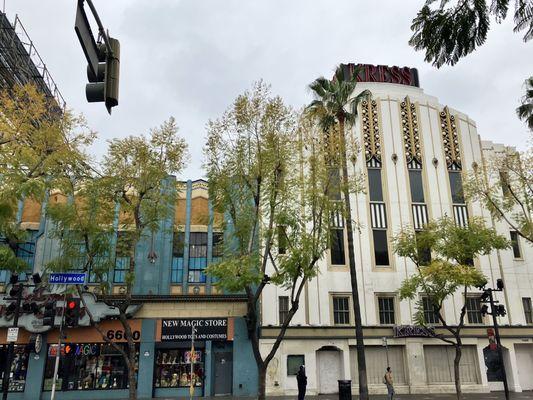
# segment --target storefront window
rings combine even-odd
[[[199,387],[203,386],[204,372],[204,354],[202,349],[194,350],[194,357],[191,357],[191,353],[190,349],[156,349],[155,370],[155,387],[167,388],[190,387],[192,377],[193,385]],[[191,376],[191,358],[193,358],[193,367]]]
[[[108,344],[63,344],[61,350],[61,354],[56,387],[59,390],[65,390],[124,389],[128,388],[128,371],[125,361],[120,353],[112,346]],[[51,390],[57,349],[57,345],[50,345],[48,349],[48,355],[45,368],[44,390]],[[128,348],[125,343],[118,344],[127,352]],[[138,363],[138,353],[136,362]]]
[[[8,390],[11,392],[20,392],[24,391],[28,362],[28,355],[25,351],[25,345],[14,345],[14,351],[13,360],[11,364],[11,369],[9,377],[9,383]],[[0,364],[1,368],[0,375],[3,377],[0,380],[0,387],[2,387],[3,381],[4,367],[7,360],[8,346],[6,345],[0,345]]]

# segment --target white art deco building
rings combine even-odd
[[[502,235],[513,240],[513,248],[477,258],[474,263],[488,278],[488,286],[495,287],[497,278],[505,281],[505,290],[496,297],[507,308],[507,316],[499,318],[509,389],[518,392],[533,389],[533,318],[531,305],[533,296],[533,248],[502,222],[494,220],[479,203],[466,203],[462,194],[462,178],[476,165],[481,166],[491,157],[506,150],[505,146],[482,140],[473,120],[460,111],[440,103],[436,97],[427,94],[419,87],[416,69],[365,65],[356,90],[371,90],[372,98],[361,104],[358,122],[349,133],[362,143],[363,153],[354,169],[365,172],[367,193],[352,196],[352,216],[361,226],[354,233],[355,254],[364,334],[368,381],[371,393],[385,392],[382,380],[387,362],[387,352],[382,338],[387,337],[389,363],[392,368],[398,393],[454,392],[453,373],[454,348],[437,339],[416,336],[412,329],[396,329],[400,326],[414,327],[415,301],[400,301],[397,291],[404,279],[414,273],[414,264],[392,253],[390,237],[406,224],[419,228],[426,222],[447,215],[462,225],[472,216],[481,216]],[[267,393],[272,395],[297,393],[296,371],[299,364],[305,364],[308,378],[307,394],[336,393],[339,379],[351,379],[353,392],[357,394],[357,367],[346,232],[341,226],[336,234],[340,238],[321,262],[319,275],[307,284],[295,316],[280,347],[267,372]],[[467,326],[463,329],[464,344],[461,368],[463,391],[488,392],[503,388],[497,364],[488,352],[487,328],[491,325],[490,317],[481,317],[479,293],[467,298]],[[261,344],[265,350],[271,346],[289,307],[287,293],[273,285],[264,291],[262,306]],[[456,324],[460,308],[463,304],[462,293],[445,302],[443,313],[448,324]],[[428,311],[427,319],[430,323],[433,315]],[[344,65],[348,72],[354,65]]]

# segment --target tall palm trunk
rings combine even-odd
[[[341,150],[341,157],[343,185],[343,194],[345,205],[345,223],[347,231],[348,245],[348,252],[353,304],[354,312],[357,355],[359,382],[359,390],[360,400],[368,400],[369,396],[367,382],[366,365],[362,324],[356,272],[355,265],[354,243],[351,212],[349,183],[347,161],[345,130],[345,123],[344,116],[338,115],[339,127],[339,131]]]

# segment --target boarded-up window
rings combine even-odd
[[[424,352],[428,383],[433,384],[453,383],[454,379],[453,364],[455,356],[455,348],[452,346],[434,345],[424,346]],[[480,375],[477,352],[475,346],[462,346],[462,355],[460,363],[460,375],[462,384],[475,384],[480,383]]]
[[[186,223],[186,200],[184,199],[177,199],[175,209],[175,225],[185,225]]]
[[[386,371],[387,363],[387,355],[386,348],[382,346],[365,346],[365,353],[367,372],[368,384],[381,384]],[[389,346],[388,351],[389,365],[392,371],[395,384],[402,385],[406,383],[405,359],[404,361],[405,346]],[[355,347],[350,347],[350,363],[352,383],[357,385],[358,381],[357,353]]]
[[[25,199],[22,216],[22,222],[40,223],[41,215],[41,204],[33,199]]]

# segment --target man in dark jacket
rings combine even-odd
[[[301,365],[297,374],[298,394],[298,400],[304,400],[305,396],[307,382],[307,378],[305,374],[305,369],[304,365]]]

